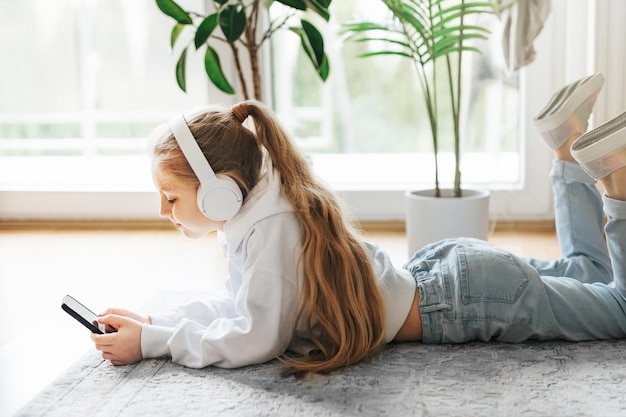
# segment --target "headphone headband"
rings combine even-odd
[[[215,174],[192,134],[183,115],[180,114],[173,117],[168,123],[177,142],[192,169],[201,183],[208,181],[210,178],[215,177]]]

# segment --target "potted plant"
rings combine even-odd
[[[468,236],[486,239],[488,228],[488,214],[489,192],[484,190],[464,190],[461,185],[461,119],[463,54],[481,52],[470,44],[472,40],[487,38],[490,30],[472,23],[471,15],[496,12],[494,3],[460,0],[382,0],[394,18],[385,22],[355,22],[344,25],[350,39],[361,41],[376,41],[378,45],[383,45],[382,49],[360,55],[366,57],[381,55],[401,56],[412,61],[428,114],[435,167],[435,182],[433,190],[406,191],[407,203],[406,224],[409,249],[411,253],[428,243],[445,237]],[[454,183],[451,189],[440,188],[439,180],[439,161],[442,125],[451,124],[453,129],[454,171]],[[443,100],[448,100],[452,110],[446,119],[439,110]],[[442,64],[444,69],[443,74],[437,70]],[[465,219],[465,224],[456,223]]]
[[[329,73],[329,65],[322,36],[313,23],[304,18],[306,12],[313,12],[328,21],[330,16],[329,12],[330,0],[213,0],[215,11],[209,14],[186,11],[173,0],[155,0],[160,11],[176,20],[170,36],[172,49],[181,38],[181,33],[186,30],[195,30],[193,40],[184,46],[177,61],[175,70],[177,83],[182,90],[186,92],[186,64],[188,50],[205,48],[204,62],[205,70],[211,82],[219,89],[228,94],[236,94],[233,84],[225,75],[215,46],[220,43],[227,44],[236,67],[241,96],[245,100],[250,99],[263,100],[263,96],[260,67],[260,52],[263,45],[278,30],[289,29],[300,37],[302,47],[322,80],[326,80]],[[269,8],[278,2],[286,8],[287,13],[270,21],[266,26],[261,19],[269,15]],[[248,83],[244,74],[250,74],[252,86]]]

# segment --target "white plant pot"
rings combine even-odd
[[[488,236],[489,224],[489,202],[490,192],[486,190],[463,190],[463,197],[453,197],[452,189],[441,189],[441,197],[434,197],[434,190],[407,191],[405,195],[406,203],[406,231],[409,249],[409,256],[427,244],[443,239],[457,237],[471,237],[486,240]]]

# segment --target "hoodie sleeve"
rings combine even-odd
[[[269,361],[283,353],[290,344],[297,297],[294,282],[295,266],[294,247],[275,230],[266,234],[256,229],[245,243],[247,255],[243,264],[241,282],[235,293],[232,302],[232,314],[222,314],[219,306],[201,303],[189,306],[179,323],[174,327],[166,327],[169,321],[158,318],[153,325],[143,325],[141,345],[144,358],[170,355],[175,363],[194,368],[199,368],[211,365],[227,368],[231,368]]]
[[[160,314],[151,314],[150,317],[153,325],[164,327],[174,327],[182,320],[186,318],[196,321],[204,325],[208,325],[214,320],[221,317],[228,317],[233,315],[233,300],[224,290],[223,294],[219,293],[211,294],[210,298],[206,301],[195,301],[185,305],[178,306],[174,309],[168,312]]]

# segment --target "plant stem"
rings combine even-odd
[[[441,197],[439,182],[439,165],[438,161],[439,151],[438,143],[439,137],[438,135],[439,131],[438,119],[437,86],[437,74],[435,61],[433,61],[432,84],[432,93],[431,95],[427,80],[426,82],[427,90],[427,95],[429,102],[429,114],[432,134],[435,168],[435,197]],[[435,56],[435,39],[431,38],[428,44],[429,52],[429,56]],[[429,13],[430,27],[434,26],[433,4],[432,0],[429,4]],[[441,11],[441,4],[438,3],[439,9]]]
[[[247,26],[245,32],[247,47],[249,58],[253,85],[254,93],[254,99],[262,101],[262,90],[258,58],[259,48],[260,44],[262,41],[257,44],[256,39],[256,34],[259,12],[259,0],[255,0],[252,5],[252,10],[249,18],[250,22]]]
[[[463,29],[464,25],[465,9],[465,0],[461,0],[461,5],[462,9],[460,25],[461,28],[459,41],[460,47],[458,55],[457,80],[457,92],[456,103],[453,102],[454,122],[454,138],[455,166],[454,189],[454,195],[457,197],[461,197],[461,191],[460,152],[460,126],[461,94],[462,62],[464,38],[463,37],[464,33]]]
[[[237,70],[239,80],[241,84],[242,88],[243,99],[248,100],[249,98],[246,81],[244,77],[243,71],[237,47],[234,43],[229,43],[233,56]]]

